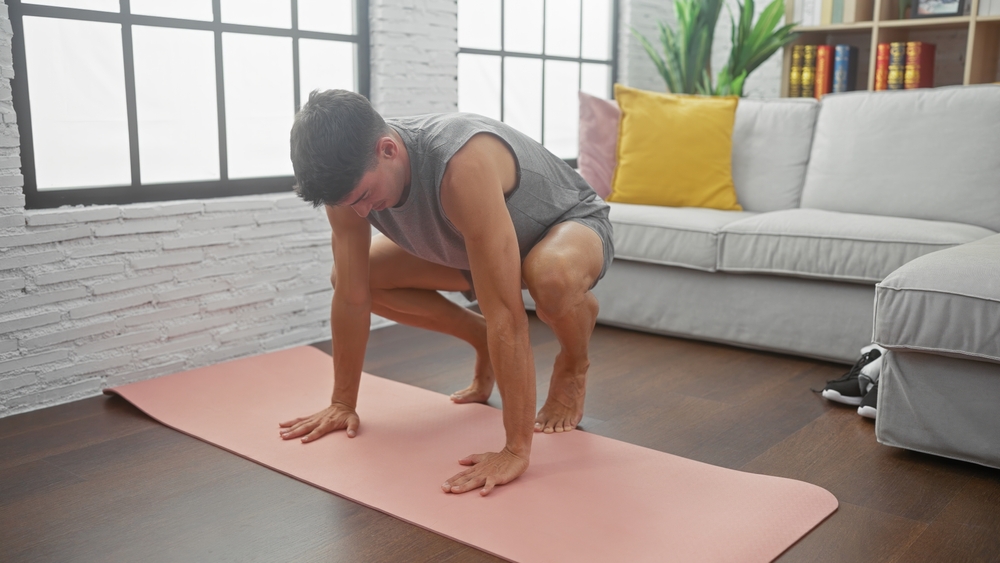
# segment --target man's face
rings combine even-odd
[[[397,205],[401,200],[405,186],[405,176],[398,146],[384,137],[379,144],[379,154],[375,168],[367,171],[362,177],[358,184],[338,206],[350,206],[360,217],[365,217],[372,211],[379,211]]]
[[[394,189],[391,175],[387,173],[388,166],[380,160],[379,164],[373,169],[365,173],[354,190],[347,196],[341,205],[351,207],[360,217],[366,217],[371,210],[379,211],[392,206],[398,202],[401,190]]]

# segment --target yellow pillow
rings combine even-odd
[[[666,94],[644,91],[615,84],[614,91],[621,110],[617,151],[617,164],[608,201],[651,205],[685,207],[705,207],[726,210],[742,210],[736,196],[731,167],[732,134],[738,98]]]

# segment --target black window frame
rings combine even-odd
[[[25,208],[46,208],[80,204],[97,205],[198,199],[290,191],[295,179],[292,175],[238,179],[228,179],[225,101],[222,43],[222,33],[239,33],[292,38],[294,96],[295,112],[300,109],[299,39],[316,39],[356,43],[357,57],[356,77],[358,93],[370,99],[370,73],[369,0],[355,0],[355,34],[349,35],[299,30],[298,25],[298,0],[290,0],[292,14],[291,29],[284,29],[225,23],[221,22],[221,0],[212,0],[213,21],[202,21],[131,14],[129,0],[119,0],[120,9],[118,13],[31,4],[24,4],[19,0],[7,0],[13,34],[12,42],[14,77],[11,81],[13,101],[20,137],[21,168],[24,179]],[[131,185],[121,186],[37,190],[23,28],[23,16],[33,16],[121,24],[131,168]],[[132,41],[133,25],[212,31],[214,35],[220,169],[220,180],[152,184],[142,185],[140,178],[137,111]]]
[[[505,50],[505,0],[500,0],[500,50],[459,47],[458,54],[500,56],[500,121],[504,120],[505,57],[542,60],[541,97],[541,143],[544,147],[545,133],[545,61],[551,60],[555,61],[574,62],[580,64],[580,74],[584,63],[608,65],[608,60],[588,59],[583,57],[583,0],[579,0],[580,8],[579,57],[571,57],[545,54],[547,0],[542,0],[542,53],[528,53]],[[611,0],[611,38],[610,63],[611,71],[608,95],[610,99],[611,91],[618,78],[619,0]],[[576,169],[577,158],[563,160]]]

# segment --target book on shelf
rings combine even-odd
[[[792,47],[791,62],[789,71],[788,97],[813,97],[820,99],[824,94],[857,90],[858,48],[847,44],[835,45],[796,45]]]
[[[806,27],[835,24],[849,24],[858,22],[858,0],[794,0],[793,9],[793,20],[797,25]],[[1000,3],[1000,0],[991,0],[996,3]]]
[[[934,68],[935,44],[914,41],[906,43],[906,53],[904,77],[904,88],[908,89],[933,87],[934,81]]]
[[[832,23],[833,1],[835,0],[821,0],[821,14],[820,25],[829,25]]]
[[[833,87],[832,91],[836,93],[856,90],[856,85],[858,62],[858,49],[853,46],[843,44],[834,46]]]
[[[889,45],[889,53],[887,83],[887,90],[899,90],[904,88],[906,44],[905,42],[891,42]]]
[[[1000,0],[980,0],[979,4],[978,13],[979,16],[1000,15]],[[971,0],[967,0],[967,4],[971,3]]]
[[[795,10],[796,10],[795,19],[800,26],[811,26],[815,25],[813,21],[814,13],[813,7],[814,5],[814,0],[797,0]]]
[[[857,19],[857,0],[843,0],[843,12],[842,23],[856,23]]]
[[[794,45],[792,48],[792,55],[789,78],[789,97],[801,97],[801,83],[804,45]]]
[[[888,89],[888,76],[890,52],[890,43],[879,43],[877,46],[876,56],[875,79],[874,90],[879,91]]]
[[[805,45],[803,53],[803,64],[801,76],[801,97],[814,97],[815,77],[816,45]]]
[[[824,95],[832,92],[833,51],[833,47],[829,45],[818,45],[816,48],[816,58],[814,78],[814,95],[816,99],[820,99]]]

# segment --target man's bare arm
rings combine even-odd
[[[331,334],[333,347],[334,386],[330,407],[311,416],[282,423],[282,438],[288,439],[304,436],[302,442],[309,442],[335,430],[346,429],[349,437],[356,435],[359,424],[356,408],[360,379],[370,327],[371,299],[369,283],[369,254],[371,237],[369,223],[348,207],[336,208],[328,206],[326,210],[331,225],[335,272],[331,280],[335,287],[331,307]]]
[[[486,320],[489,351],[503,403],[503,417],[507,440],[503,453],[472,456],[461,461],[474,467],[455,476],[446,483],[451,492],[463,492],[482,486],[485,495],[497,484],[503,484],[517,478],[527,467],[532,441],[535,403],[535,382],[534,363],[528,333],[528,324],[521,293],[520,256],[516,236],[504,198],[503,183],[513,172],[513,157],[498,139],[482,134],[474,138],[454,156],[448,166],[442,186],[442,203],[445,213],[464,237],[474,284],[482,311]]]

